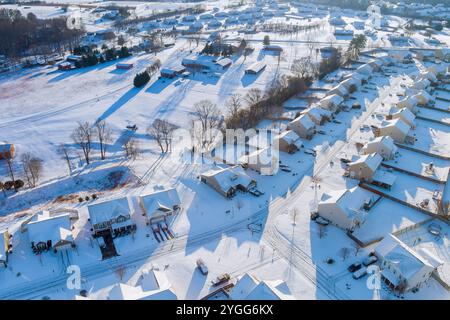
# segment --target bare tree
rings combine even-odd
[[[74,129],[74,130],[71,136],[73,140],[77,145],[81,147],[85,160],[88,165],[90,164],[90,156],[92,144],[93,130],[89,122],[78,122],[78,127]]]
[[[69,154],[69,151],[65,144],[61,143],[59,146],[58,151],[62,156],[62,158],[66,161],[67,167],[68,165],[69,174],[71,174],[72,170],[72,166]]]
[[[302,78],[306,78],[308,77],[313,78],[318,72],[317,66],[313,63],[310,57],[302,57],[302,58],[294,60],[291,66],[291,70],[294,74],[297,77]]]
[[[258,104],[263,98],[263,94],[261,90],[257,88],[253,88],[249,90],[244,98],[248,105],[250,106],[254,106]]]
[[[125,276],[126,272],[126,268],[125,266],[122,266],[118,267],[115,271],[120,280],[122,281],[124,276]]]
[[[230,117],[234,118],[235,117],[239,114],[239,112],[242,108],[242,98],[240,94],[233,94],[226,103],[226,107],[230,115]]]
[[[296,221],[299,214],[300,214],[300,210],[299,212],[298,208],[295,208],[290,211],[290,215],[292,219],[293,223],[293,225],[296,225]]]
[[[138,143],[135,138],[132,137],[126,141],[123,147],[125,151],[126,157],[132,158],[134,160],[137,158],[140,153],[140,149]]]
[[[11,156],[7,156],[3,159],[5,159],[6,167],[9,175],[14,185],[14,189],[17,191],[15,180],[14,169],[14,158]]]
[[[156,141],[161,150],[162,153],[165,153],[169,151],[172,139],[173,132],[175,127],[165,120],[160,120],[158,119],[153,122],[152,126],[148,128],[148,132]]]
[[[21,156],[21,162],[25,176],[27,180],[28,184],[31,188],[36,186],[39,180],[43,166],[42,165],[43,161],[42,160],[38,158],[33,156],[31,153],[27,152]]]
[[[349,248],[345,247],[343,248],[341,248],[338,253],[339,255],[342,259],[344,262],[348,257],[349,255],[351,250]]]
[[[111,128],[107,125],[105,121],[98,121],[100,122],[96,122],[95,127],[96,125],[96,133],[98,137],[100,146],[100,150],[101,158],[103,161],[106,157],[106,150],[107,146],[112,140],[112,132]]]
[[[219,110],[215,104],[208,100],[202,100],[194,105],[194,115],[196,119],[193,123],[194,132],[194,136],[200,144],[203,149],[213,142],[215,137],[212,136],[212,130],[220,127],[222,122],[222,118]],[[200,123],[200,128],[194,127],[196,122]],[[201,132],[196,132],[200,129]]]

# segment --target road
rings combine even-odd
[[[113,270],[143,261],[149,258],[159,258],[183,251],[187,247],[202,245],[221,238],[224,233],[231,233],[247,229],[248,223],[257,223],[265,218],[269,209],[266,223],[266,227],[262,235],[263,241],[284,258],[314,285],[332,299],[350,299],[347,295],[335,288],[333,278],[313,262],[311,256],[280,233],[276,227],[275,220],[292,205],[292,199],[299,197],[306,187],[310,185],[313,176],[319,175],[326,167],[329,162],[341,149],[345,142],[349,140],[359,128],[373,113],[378,105],[378,102],[384,100],[389,93],[389,89],[384,89],[379,98],[370,104],[367,110],[352,124],[351,128],[340,137],[336,138],[334,145],[324,154],[320,156],[311,165],[298,187],[287,198],[277,198],[266,208],[261,209],[247,218],[238,220],[230,224],[221,226],[209,231],[191,237],[187,235],[180,236],[170,241],[165,242],[158,246],[145,247],[111,259],[81,266],[81,273],[85,282],[111,273]],[[12,299],[35,298],[53,289],[65,286],[68,275],[62,274],[52,278],[47,277],[19,285],[3,288],[0,293],[0,299]],[[142,180],[147,180],[145,173]],[[149,172],[153,171],[150,166]]]

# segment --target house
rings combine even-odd
[[[331,89],[330,90],[327,94],[330,95],[337,95],[343,98],[347,97],[349,93],[347,87],[341,83]]]
[[[354,31],[352,29],[340,28],[335,28],[334,33],[335,36],[352,36],[354,35]]]
[[[428,79],[424,78],[419,78],[421,79],[418,79],[408,86],[410,89],[417,90],[424,90],[428,88],[431,84],[431,83]]]
[[[3,142],[0,142],[0,160],[5,159],[10,159],[14,157],[15,152],[15,148],[14,144],[7,143]]]
[[[210,56],[193,54],[187,57],[182,60],[182,65],[185,67],[198,70],[211,71],[220,71],[225,69],[231,65],[232,60],[228,58],[223,58],[218,60],[214,57]]]
[[[364,205],[372,200],[371,193],[357,186],[355,188],[349,189],[336,190],[323,194],[318,204],[318,215],[328,220],[333,224],[347,231],[352,231],[364,223],[367,212],[363,210]]]
[[[374,133],[376,137],[385,136],[389,136],[397,143],[402,143],[406,142],[413,143],[414,141],[414,135],[410,131],[410,126],[400,119],[394,119],[392,120],[383,121],[380,126],[376,127]]]
[[[308,115],[304,114],[303,114],[291,121],[288,125],[288,129],[294,131],[299,137],[310,140],[314,134],[315,132],[315,125],[311,120]]]
[[[352,79],[359,82],[360,84],[364,84],[367,83],[368,79],[370,78],[370,74],[359,73],[353,72],[354,73],[350,73],[344,76],[344,79],[347,80]]]
[[[415,55],[418,60],[423,61],[434,61],[435,59],[435,54],[434,50],[417,50]]]
[[[366,144],[361,150],[362,154],[366,155],[376,153],[380,155],[384,160],[393,160],[398,149],[393,140],[390,136],[382,136],[374,139]]]
[[[115,237],[134,232],[136,228],[136,224],[132,221],[132,214],[127,197],[123,197],[92,204],[88,206],[89,218],[92,228],[92,234],[94,238],[106,235],[110,235]]]
[[[330,111],[336,114],[339,110],[339,106],[340,107],[344,100],[342,97],[336,94],[332,94],[326,96],[319,101],[319,105],[323,108]]]
[[[387,116],[387,118],[388,120],[393,119],[400,119],[414,129],[415,127],[415,116],[408,108],[404,108],[394,113]]]
[[[245,70],[245,74],[250,74],[254,75],[258,74],[266,68],[266,64],[263,62],[255,62],[247,68]]]
[[[138,202],[149,223],[151,223],[156,220],[160,220],[172,215],[176,214],[180,211],[181,207],[181,202],[176,189],[174,187],[169,189],[161,190],[150,192],[138,196]]]
[[[369,182],[373,181],[373,177],[376,171],[381,164],[383,158],[379,154],[375,153],[364,155],[359,157],[355,160],[349,163],[346,171],[349,177],[363,181],[367,181]]]
[[[294,131],[290,130],[286,130],[274,137],[273,141],[273,145],[278,146],[278,150],[292,154],[299,150],[302,146],[303,144],[300,138]]]
[[[44,210],[34,215],[30,221],[26,225],[28,236],[32,249],[35,254],[39,254],[44,251],[52,249],[55,251],[67,249],[75,246],[74,238],[72,232],[72,222],[70,217],[70,213],[56,214],[52,214],[48,211]]]
[[[181,67],[164,68],[160,70],[160,73],[161,77],[168,78],[170,79],[182,74],[186,69],[185,67],[179,66]]]
[[[5,230],[0,231],[0,266],[2,266],[6,268],[8,264],[8,255],[10,254],[11,250],[11,236],[8,231],[7,229]]]
[[[344,20],[340,17],[332,17],[334,18],[330,18],[329,21],[330,25],[337,26],[345,26],[346,24],[345,20]]]
[[[121,70],[128,70],[133,68],[133,63],[117,63],[116,65],[116,69]]]
[[[404,99],[399,101],[396,103],[396,107],[399,109],[403,109],[405,108],[414,113],[417,112],[417,108],[418,101],[415,97],[411,96],[408,96],[408,97]]]
[[[418,81],[421,81],[421,79],[426,79],[432,83],[434,83],[434,84],[438,82],[438,80],[435,74],[429,71],[421,71],[419,76],[417,78]]]
[[[426,71],[428,71],[434,74],[437,78],[444,76],[447,71],[448,68],[446,64],[444,63],[436,64],[438,63],[430,65],[426,69]]]
[[[183,17],[182,20],[184,22],[193,22],[197,20],[197,18],[193,15],[187,15]]]
[[[392,58],[400,62],[405,63],[409,63],[413,61],[413,57],[411,52],[407,51],[404,51],[397,50],[393,51],[389,51],[388,55]]]
[[[69,62],[75,63],[77,62],[81,62],[82,60],[82,56],[78,55],[69,55],[66,57],[66,61]]]
[[[432,274],[442,263],[436,258],[425,257],[393,235],[389,233],[378,245],[375,249],[375,255],[380,259],[381,274],[382,280],[392,289],[401,293],[420,288],[429,279]]]
[[[230,291],[229,296],[230,300],[295,300],[295,297],[291,293],[286,283],[282,280],[266,281],[264,280],[262,281],[250,274],[246,273],[240,277],[236,283]]]
[[[341,82],[340,85],[341,85],[346,88],[349,94],[355,92],[362,83],[362,79],[358,77],[351,77],[353,78],[349,78]],[[357,73],[356,75],[358,75]]]
[[[413,96],[417,101],[417,105],[421,106],[425,106],[429,104],[432,105],[436,102],[434,100],[432,97],[429,93],[424,90],[422,90]]]
[[[326,110],[318,106],[314,106],[308,109],[303,113],[308,115],[311,120],[317,125],[323,125],[326,121],[330,121],[333,117],[332,113],[328,110]]]
[[[218,169],[213,169],[201,174],[200,178],[202,182],[210,186],[222,195],[228,198],[232,198],[236,193],[237,189],[241,191],[246,192],[252,188],[256,187],[256,181],[250,178],[245,172],[241,166],[235,166],[233,167],[220,168]]]
[[[136,286],[123,283],[117,283],[110,287],[87,297],[75,296],[75,300],[177,300],[178,298],[171,285],[164,271],[152,269],[152,270],[145,269],[140,276]]]
[[[370,60],[367,64],[375,71],[380,71],[383,65],[384,65],[383,61],[376,59],[372,59],[374,60]]]
[[[279,158],[275,154],[271,148],[265,148],[254,151],[249,154],[242,157],[240,161],[244,167],[251,169],[256,171],[262,175],[273,175],[277,173],[279,164]]]
[[[204,26],[202,22],[198,21],[196,21],[192,23],[189,27],[189,31],[192,32],[197,32],[203,29]]]

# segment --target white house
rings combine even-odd
[[[417,112],[418,99],[417,99],[413,96],[408,96],[408,97],[404,99],[399,101],[396,103],[396,107],[399,109],[407,108],[410,111],[414,113]]]
[[[315,125],[309,117],[308,115],[304,114],[303,114],[291,121],[288,125],[288,129],[293,130],[296,134],[302,138],[307,139],[311,139],[315,132]]]
[[[250,178],[245,172],[241,166],[233,166],[235,167],[230,167],[214,169],[208,171],[201,174],[200,177],[201,181],[213,188],[222,195],[228,198],[232,198],[236,193],[237,189],[246,192],[253,187],[256,187],[256,181]]]
[[[139,278],[136,286],[123,283],[117,283],[105,290],[101,290],[87,297],[75,296],[75,300],[177,300],[178,298],[164,272],[159,270],[151,270],[145,269]]]
[[[265,281],[267,280],[260,280],[254,276],[247,273],[240,277],[229,293],[229,298],[232,300],[293,300],[296,298],[291,294],[290,290],[285,282],[281,280]]]
[[[279,158],[271,148],[266,148],[262,149],[256,150],[247,155],[243,156],[240,161],[244,166],[250,169],[254,170],[263,175],[273,175],[277,173],[279,166]]]
[[[332,95],[337,95],[343,98],[348,96],[349,92],[348,93],[348,88],[341,83],[330,89],[330,90],[327,94],[331,96]]]
[[[273,145],[278,147],[278,150],[289,153],[294,153],[300,149],[302,147],[303,143],[299,136],[293,131],[291,130],[285,130],[278,135],[274,137],[273,141]]]
[[[336,190],[323,194],[318,204],[318,215],[328,220],[333,224],[345,230],[352,231],[359,226],[365,221],[365,217],[367,213],[363,210],[364,204],[372,199],[372,195],[367,191],[357,186],[351,189]]]
[[[373,75],[374,69],[368,64],[363,64],[357,68],[355,72],[360,74],[364,74],[369,76],[369,78],[372,73]]]
[[[410,126],[400,119],[395,119],[391,120],[384,121],[375,129],[374,133],[376,137],[385,136],[390,136],[395,142],[400,143],[408,142],[413,143],[415,135],[409,130],[411,130]]]
[[[329,111],[322,108],[318,106],[311,106],[313,107],[307,109],[304,113],[308,115],[311,120],[317,125],[323,125],[326,121],[330,121],[333,117],[332,112]]]
[[[70,213],[66,213],[53,215],[48,211],[44,210],[34,215],[30,221],[26,225],[28,236],[33,252],[37,254],[52,249],[55,251],[70,248],[75,246],[74,238],[72,232],[72,222],[70,217]]]
[[[435,53],[437,58],[445,62],[450,62],[450,48],[438,48],[440,49],[436,49],[436,53]]]
[[[319,103],[321,107],[334,113],[338,112],[339,108],[344,100],[343,97],[340,96],[336,94],[330,94],[332,95],[328,95],[320,100]]]
[[[381,164],[383,158],[379,154],[375,153],[365,155],[361,156],[356,159],[348,164],[348,166],[346,170],[349,176],[352,178],[364,181],[368,181],[371,182],[376,171]]]
[[[412,128],[415,128],[415,118],[416,116],[407,108],[403,108],[394,113],[387,116],[388,119],[400,119],[407,124]]]
[[[340,84],[345,87],[348,91],[348,93],[352,93],[358,89],[362,82],[361,78],[357,77],[353,77],[355,78],[349,78],[341,82]]]
[[[361,150],[362,153],[366,155],[376,153],[380,155],[385,160],[389,160],[394,159],[396,153],[398,149],[393,140],[390,136],[382,136],[374,139],[366,144]]]
[[[417,252],[392,234],[388,234],[379,244],[375,249],[376,256],[380,259],[381,275],[383,280],[388,286],[397,291],[405,292],[415,288],[419,288],[428,280],[435,269],[442,264],[436,259],[428,259]]]
[[[128,199],[127,197],[123,197],[92,204],[88,206],[89,217],[94,237],[101,236],[108,234],[115,236],[124,235],[135,231],[136,225],[131,218],[133,213],[130,208]]]
[[[412,97],[417,100],[417,105],[421,106],[425,106],[429,104],[433,105],[435,102],[433,98],[429,93],[424,90],[421,90],[416,94]]]
[[[426,79],[430,81],[432,83],[437,83],[438,81],[438,80],[435,74],[429,71],[421,71],[418,77],[417,76],[417,80],[421,81],[421,79]]]
[[[408,88],[418,90],[426,90],[431,84],[431,83],[428,79],[424,78],[418,78],[420,79],[416,79],[413,83],[408,86]]]
[[[167,189],[149,192],[138,196],[138,202],[143,212],[146,216],[148,222],[152,222],[156,220],[164,219],[164,218],[174,214],[177,214],[181,208],[181,202],[176,189],[174,188]]]

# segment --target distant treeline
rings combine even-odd
[[[84,33],[82,30],[70,29],[67,26],[66,18],[62,17],[43,20],[38,18],[31,12],[24,17],[19,10],[0,8],[0,55],[6,55],[7,57],[14,58],[32,54],[48,54],[54,52],[61,52],[67,48],[67,46],[72,47],[79,41],[80,36]]]

